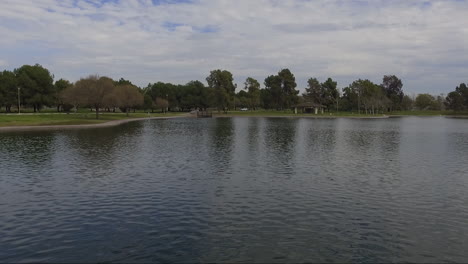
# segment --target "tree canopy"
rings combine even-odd
[[[128,113],[132,109],[182,111],[213,108],[226,112],[241,107],[246,107],[254,110],[259,108],[283,110],[292,108],[300,102],[311,102],[322,106],[329,111],[347,111],[371,114],[400,110],[411,110],[415,108],[426,110],[440,110],[444,108],[455,111],[468,110],[468,86],[463,82],[446,96],[440,95],[420,94],[411,98],[403,92],[403,81],[394,75],[385,75],[379,85],[367,79],[358,79],[342,89],[338,89],[338,83],[330,77],[321,83],[317,78],[309,78],[303,94],[299,96],[295,75],[286,68],[264,78],[263,87],[258,80],[252,77],[247,77],[241,90],[237,92],[233,74],[227,70],[216,69],[211,71],[206,79],[207,85],[197,80],[190,81],[185,84],[176,84],[160,82],[151,83],[142,89],[136,86],[129,80],[122,78],[118,80],[92,75],[81,79],[74,83],[64,79],[59,79],[54,82],[54,76],[43,65],[24,65],[12,71],[0,71],[0,106],[7,112],[11,112],[13,107],[18,108],[18,93],[22,105],[33,108],[35,112],[44,107],[56,107],[58,111],[68,111],[73,108],[88,107],[96,111],[96,118],[99,118],[99,111],[120,111]]]
[[[235,92],[236,87],[233,82],[233,75],[229,71],[223,70],[217,69],[219,70],[214,70],[210,72],[210,74],[206,79],[210,88],[214,89],[215,103],[218,109],[218,110],[222,110],[226,112],[229,107],[233,105]]]
[[[17,81],[17,85],[21,88],[21,96],[25,102],[25,103],[33,106],[35,112],[40,110],[44,105],[51,105],[53,102],[54,88],[53,81],[53,77],[49,70],[45,68],[38,64],[34,65],[35,66],[25,65],[19,68],[14,70],[16,77]]]

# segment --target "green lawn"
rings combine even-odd
[[[11,126],[34,126],[57,125],[67,125],[90,124],[102,123],[114,120],[130,119],[135,118],[158,117],[182,115],[179,113],[167,113],[169,114],[153,113],[131,113],[128,117],[123,113],[101,113],[98,121],[95,117],[95,113],[91,112],[79,113],[76,114],[72,113],[68,114],[62,113],[51,113],[29,114],[0,114],[0,127]]]

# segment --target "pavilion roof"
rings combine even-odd
[[[298,104],[293,107],[302,108],[323,108],[326,106],[312,102],[304,102],[299,104]]]

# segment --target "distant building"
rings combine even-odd
[[[311,102],[305,102],[294,106],[294,111],[297,115],[299,109],[301,112],[302,113],[311,113],[318,114],[319,112],[320,111],[323,115],[323,113],[325,106],[320,104],[318,104]]]

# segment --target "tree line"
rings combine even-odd
[[[319,105],[327,111],[350,111],[360,113],[372,114],[402,110],[410,110],[415,108],[423,110],[439,110],[448,109],[459,111],[468,109],[468,87],[463,83],[445,97],[441,95],[436,97],[428,94],[421,94],[414,98],[404,94],[402,81],[396,75],[385,75],[379,85],[368,80],[358,79],[342,89],[337,89],[337,82],[330,78],[321,83],[317,78],[309,78],[304,93],[300,94],[294,74],[288,69],[282,69],[278,73],[265,78],[263,88],[258,80],[248,77],[238,91],[231,72],[219,69],[211,71],[206,79],[207,86],[199,81],[192,81],[183,85],[159,82],[149,84],[145,87],[141,88],[122,78],[117,81],[105,76],[89,75],[72,84],[69,80],[60,79],[54,82],[54,77],[49,70],[40,65],[25,65],[12,71],[0,71],[0,105],[7,112],[12,112],[14,108],[18,109],[18,100],[23,107],[30,107],[36,112],[45,107],[56,107],[58,112],[88,107],[94,110],[98,119],[100,111],[115,112],[117,109],[128,114],[131,110],[140,109],[147,111],[158,109],[162,111],[189,111],[193,109],[202,109],[215,108],[220,111],[234,110],[238,108],[283,110],[291,108],[297,104],[307,102]]]

